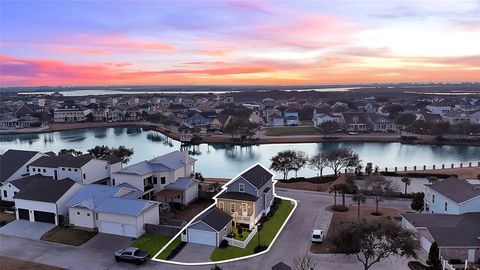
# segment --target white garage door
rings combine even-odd
[[[216,233],[214,232],[203,231],[201,230],[189,229],[188,232],[188,238],[189,236],[188,242],[196,243],[201,244],[213,246],[216,246]]]
[[[422,248],[427,252],[429,252],[430,248],[432,243],[423,236],[421,236],[420,239]]]
[[[105,221],[101,221],[99,224],[99,232],[104,233],[120,235],[132,237],[138,237],[138,234],[136,226],[129,224],[124,224],[112,222]]]

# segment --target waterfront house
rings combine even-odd
[[[480,187],[455,177],[452,177],[433,184],[425,184],[425,212],[459,215],[470,212],[480,212]]]
[[[38,118],[28,115],[24,116],[17,117],[9,116],[0,117],[0,129],[8,130],[9,129],[19,129],[37,127],[41,126],[41,122],[40,122],[39,118]]]
[[[123,121],[125,118],[126,111],[124,109],[117,107],[112,107],[110,110],[110,114],[108,118],[108,120],[115,122],[118,121]]]
[[[456,124],[465,123],[469,123],[471,119],[469,115],[467,113],[455,111],[450,111],[444,114],[443,114],[442,118],[444,122],[447,122],[453,125]]]
[[[379,132],[390,132],[394,130],[395,126],[393,122],[384,116],[374,113],[345,112],[340,115],[339,123],[342,124],[347,131],[362,132],[370,131]]]
[[[105,182],[110,176],[111,170],[112,172],[111,166],[118,169],[118,166],[122,166],[120,160],[112,164],[112,163],[106,159],[95,159],[93,156],[89,155],[74,156],[70,154],[63,154],[65,155],[53,156],[43,156],[32,162],[28,166],[28,170],[31,175],[39,174],[51,177],[56,180],[60,180],[68,178],[80,183],[87,184],[98,182]]]
[[[418,114],[416,120],[419,121],[434,123],[437,123],[442,121],[442,117],[440,114],[424,113],[420,113],[422,114]]]
[[[284,110],[283,114],[285,121],[285,125],[290,126],[295,126],[300,124],[299,119],[299,110],[291,107]]]
[[[16,219],[27,220],[31,222],[38,222],[51,223],[57,225],[62,224],[64,221],[68,212],[67,202],[79,191],[83,188],[83,185],[76,182],[70,179],[66,179],[59,181],[50,178],[40,177],[36,177],[32,179],[24,186],[20,190],[14,197],[13,196],[16,210]]]
[[[143,192],[142,197],[148,199],[152,199],[154,195],[162,190],[168,185],[184,177],[192,177],[194,170],[195,159],[190,157],[186,152],[182,152],[177,150],[168,154],[134,164],[124,168],[122,170],[112,173],[112,185],[119,185],[123,183],[127,183],[140,190]],[[183,195],[184,199],[188,197],[186,193],[195,188],[198,190],[198,186],[196,187],[191,186]]]
[[[47,155],[37,151],[14,150],[11,149],[6,151],[3,155],[0,155],[0,184],[13,180],[18,179],[24,176],[29,175],[28,165],[39,158]]]
[[[328,113],[315,113],[312,120],[314,126],[317,127],[326,122],[339,122],[340,116]]]
[[[86,186],[69,200],[67,204],[69,216],[69,222],[71,226],[82,229],[91,230],[96,230],[101,233],[105,233],[133,237],[137,238],[145,232],[145,224],[159,224],[159,204],[156,202],[137,199],[143,192],[129,185],[112,186],[92,184]]]
[[[56,109],[54,112],[54,122],[82,122],[87,120],[87,115],[91,114],[91,110],[85,107],[81,107],[74,105],[70,106],[65,106],[62,108]]]
[[[210,128],[212,129],[219,130],[223,130],[232,120],[233,119],[231,115],[219,114],[214,118],[210,124]]]

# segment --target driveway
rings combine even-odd
[[[188,262],[186,263],[195,262],[207,262],[211,261],[210,259],[210,255],[211,255],[215,248],[214,246],[203,245],[194,243],[189,243],[175,256],[174,261],[183,262]]]
[[[130,237],[116,235],[110,234],[98,233],[97,235],[81,246],[81,248],[109,252],[112,254],[117,250],[128,247],[133,243],[134,239]]]
[[[38,240],[47,232],[54,228],[55,224],[46,223],[40,222],[32,222],[25,220],[16,220],[7,224],[0,228],[0,234],[10,236],[14,236],[27,239]]]

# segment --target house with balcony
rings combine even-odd
[[[111,177],[112,185],[119,185],[125,183],[127,183],[143,192],[142,198],[147,199],[154,199],[156,194],[165,189],[168,185],[176,182],[177,180],[182,181],[183,178],[190,178],[194,174],[195,168],[194,168],[196,160],[188,155],[187,152],[177,150],[173,152],[157,157],[128,166],[116,172],[112,173]],[[191,192],[191,189],[198,189],[198,183],[194,182],[192,185],[188,185],[184,191],[183,198],[190,198],[189,194],[185,194]],[[177,187],[184,187],[183,182],[182,185],[178,185]],[[176,195],[180,198],[180,194]],[[198,191],[195,197],[198,195]]]
[[[56,109],[54,112],[54,122],[82,122],[87,120],[87,115],[91,114],[91,110],[85,107],[81,107],[74,105],[70,106],[65,106],[62,108]]]
[[[274,191],[273,174],[262,166],[257,164],[224,185],[223,191],[214,197],[215,201],[215,205],[207,209],[192,222],[183,233],[182,240],[189,242],[214,246],[218,246],[223,239],[230,239],[229,243],[239,247],[244,248],[253,237],[257,231],[257,224],[261,217],[269,213],[274,200]],[[232,231],[233,224],[244,227],[251,231],[246,240],[240,242],[227,237]]]

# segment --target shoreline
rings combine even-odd
[[[267,136],[263,135],[252,143],[246,145],[277,144],[315,143],[346,143],[350,142],[357,143],[396,143],[416,145],[452,145],[456,146],[460,145],[480,147],[480,142],[438,142],[434,140],[434,136],[428,135],[424,135],[418,140],[410,142],[401,141],[399,134],[398,136],[390,134],[384,135],[377,134],[361,135],[345,135],[341,134],[335,139],[326,139],[321,135],[300,135],[278,136]],[[27,130],[24,132],[17,130],[5,132],[0,132],[0,136],[5,135],[18,135],[27,134],[50,133],[54,132],[96,128],[132,127],[136,127],[145,128],[159,132],[172,139],[179,141],[181,134],[148,122],[137,122],[115,122],[111,123],[103,122],[94,122],[72,123],[64,124],[52,123],[47,129]],[[202,136],[202,143],[217,143],[238,145],[239,144],[231,141],[232,137],[229,135],[211,135],[209,136]]]

